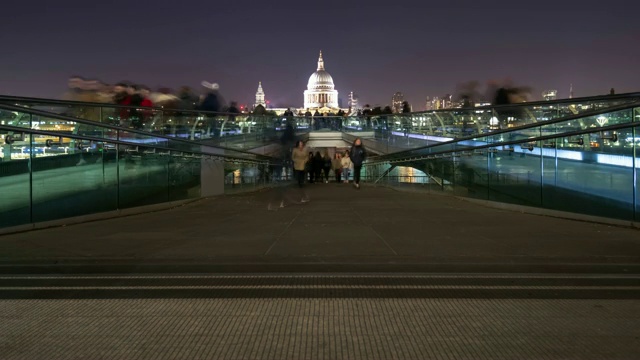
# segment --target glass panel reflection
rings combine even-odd
[[[143,146],[123,145],[118,145],[118,154],[119,200],[120,208],[126,208],[154,204],[169,201],[169,166],[170,152],[165,150],[149,149]]]
[[[168,170],[169,174],[169,200],[172,201],[196,198],[200,196],[200,186],[201,166],[202,156],[198,155],[186,154],[188,155],[171,155],[169,158]]]
[[[34,147],[32,154],[32,193],[33,199],[32,222],[40,222],[113,210],[117,210],[117,171],[114,145],[105,143],[92,143],[86,147],[79,146],[73,147],[69,146],[70,141],[52,142],[48,136],[42,135],[34,135],[33,139]]]
[[[32,152],[31,141],[30,136],[22,134],[18,136],[13,132],[5,131],[0,128],[0,187],[2,190],[0,193],[0,227],[7,227],[25,224],[30,222],[31,216],[31,185],[30,181],[31,161],[30,156]]]

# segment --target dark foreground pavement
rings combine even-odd
[[[520,359],[636,359],[640,353],[640,234],[638,230],[497,210],[446,197],[368,187],[358,191],[347,185],[319,184],[307,187],[312,200],[309,204],[293,204],[277,211],[266,210],[273,191],[204,200],[173,210],[0,237],[0,359]],[[297,193],[292,190],[286,197],[297,202]]]
[[[635,272],[640,262],[640,230],[526,214],[489,208],[444,196],[402,192],[384,188],[365,187],[359,191],[342,184],[315,184],[307,187],[312,202],[305,204],[292,203],[277,211],[267,211],[267,204],[274,194],[270,191],[204,200],[172,210],[4,236],[0,239],[0,267],[6,274],[19,264],[50,265],[99,265],[94,271],[116,271],[116,266],[145,266],[150,271],[190,272],[213,271],[237,272],[410,271],[482,271],[512,272],[516,271],[555,272],[578,271],[601,272],[614,271]],[[286,194],[287,200],[299,201],[298,192],[291,190]]]

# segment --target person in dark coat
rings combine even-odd
[[[313,163],[313,170],[315,175],[314,177],[316,181],[321,183],[322,181],[322,173],[324,166],[324,160],[319,150],[314,155],[312,165]]]
[[[361,169],[363,164],[366,159],[367,154],[365,149],[360,138],[356,138],[353,144],[349,153],[349,156],[353,164],[354,171],[353,175],[354,181],[354,186],[356,189],[360,189],[360,184],[359,186]]]

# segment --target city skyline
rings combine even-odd
[[[457,84],[472,80],[483,83],[510,77],[515,84],[533,87],[532,98],[539,100],[544,89],[558,89],[558,98],[567,98],[572,83],[575,97],[605,94],[613,87],[620,93],[640,90],[640,73],[636,69],[640,59],[640,49],[634,46],[640,38],[640,27],[632,16],[640,5],[589,7],[540,1],[515,7],[481,6],[474,2],[455,4],[407,4],[401,17],[385,17],[389,5],[369,4],[340,4],[339,9],[345,20],[337,19],[332,7],[314,9],[315,19],[330,19],[332,24],[320,33],[309,22],[308,8],[297,2],[280,1],[266,6],[256,1],[243,1],[217,6],[209,2],[193,0],[188,7],[177,7],[142,1],[127,5],[127,19],[146,19],[117,27],[123,9],[115,3],[87,3],[68,1],[45,12],[32,12],[29,4],[11,2],[4,7],[13,15],[0,23],[0,38],[10,55],[0,60],[0,94],[59,98],[66,90],[67,79],[72,75],[91,77],[110,83],[128,80],[155,88],[164,86],[176,89],[186,84],[200,91],[199,83],[204,80],[218,83],[225,100],[253,104],[257,82],[261,81],[272,104],[301,105],[300,94],[305,88],[311,67],[320,49],[331,58],[331,71],[343,103],[351,91],[358,93],[361,103],[388,105],[392,94],[399,90],[414,108],[421,109],[426,98],[454,94]],[[546,3],[553,4],[553,11],[544,11]],[[381,17],[382,26],[370,26]],[[439,14],[425,19],[424,14]]]

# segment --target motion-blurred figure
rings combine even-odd
[[[518,87],[514,86],[511,80],[507,77],[501,85],[497,82],[493,81],[488,84],[488,90],[496,89],[493,98],[492,105],[498,106],[494,110],[498,115],[499,125],[501,128],[508,127],[510,123],[515,123],[521,121],[524,114],[522,108],[518,106],[508,106],[510,105],[525,102],[532,89],[525,86]]]
[[[181,109],[193,110],[198,103],[198,96],[193,92],[191,88],[187,86],[182,86],[178,94],[178,97],[181,103],[179,107]]]
[[[131,105],[131,94],[130,90],[129,85],[123,82],[115,84],[113,91],[113,103],[117,105],[123,106],[127,106]],[[118,111],[118,125],[125,125],[129,118],[129,108],[120,108]]]
[[[133,88],[134,92],[130,97],[130,105],[137,107],[130,110],[131,126],[135,129],[140,130],[144,128],[144,123],[150,119],[152,115],[152,110],[141,109],[144,108],[149,108],[153,106],[153,104],[149,97],[150,91],[148,87],[141,85],[135,85]]]
[[[220,112],[221,106],[220,96],[218,92],[219,88],[219,84],[213,83],[203,82],[202,85],[207,89],[202,100],[197,108],[202,111],[213,112]]]
[[[222,136],[221,131],[221,126],[218,126],[217,115],[214,113],[220,112],[222,105],[219,94],[219,85],[216,83],[210,83],[203,80],[202,84],[205,89],[207,89],[205,94],[197,108],[197,110],[208,112],[205,115],[205,120],[206,124],[203,124],[203,127],[207,127],[213,130],[214,137],[218,137]]]
[[[79,76],[71,76],[68,80],[68,89],[66,93],[62,97],[63,100],[72,101],[79,101],[82,91],[82,87],[85,79]]]

